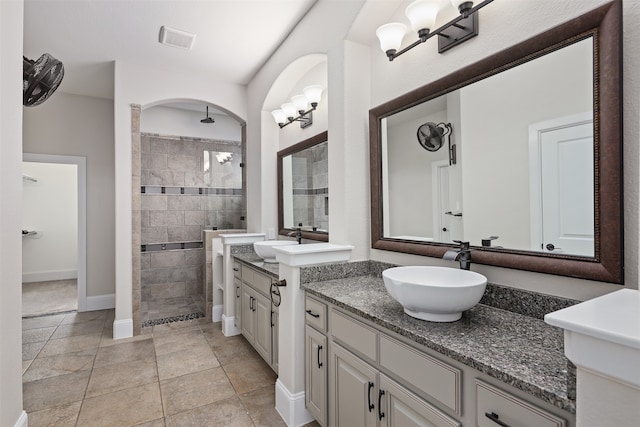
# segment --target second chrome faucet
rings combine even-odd
[[[453,242],[460,244],[459,248],[451,249],[447,250],[443,256],[443,260],[455,261],[459,261],[460,269],[466,270],[470,270],[471,258],[471,254],[470,243],[456,240]]]

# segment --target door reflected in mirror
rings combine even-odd
[[[324,241],[328,241],[329,223],[328,155],[327,131],[278,152],[278,160],[279,204],[279,235],[291,235],[297,227],[302,229],[302,238]]]
[[[383,227],[383,236],[397,239],[449,243],[455,240],[469,241],[473,245],[594,257],[593,36],[523,64],[381,119]],[[451,144],[457,153],[454,162],[447,145],[435,134],[436,144],[429,144],[428,132],[420,131],[435,123],[451,124]]]

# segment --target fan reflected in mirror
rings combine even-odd
[[[428,151],[435,152],[439,150],[444,145],[444,137],[452,132],[451,123],[440,123],[426,122],[418,127],[417,136],[418,141],[421,146]]]

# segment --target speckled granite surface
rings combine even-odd
[[[542,294],[534,292],[492,284],[488,284],[480,303],[494,307],[499,308],[543,320],[545,314],[565,308],[581,302],[576,300]]]
[[[340,307],[453,359],[550,403],[571,413],[575,413],[575,377],[569,371],[568,362],[563,352],[563,331],[550,326],[538,319],[480,304],[464,313],[461,320],[451,323],[435,323],[415,319],[405,314],[402,307],[386,292],[382,279],[376,275],[362,275],[331,280],[303,283],[302,287],[308,292]]]
[[[244,251],[236,253],[232,251],[232,255],[237,259],[251,265],[260,271],[272,277],[272,278],[279,279],[279,263],[266,263],[259,257],[255,253],[251,245],[238,245],[241,246],[249,246],[251,251]]]

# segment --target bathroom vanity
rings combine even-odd
[[[243,335],[275,372],[278,373],[278,308],[272,304],[270,297],[270,289],[272,281],[277,280],[278,274],[278,264],[266,264],[253,253],[236,254],[233,266],[235,294],[235,326],[241,330]]]
[[[575,426],[575,373],[563,354],[562,331],[547,325],[541,320],[481,304],[466,312],[460,321],[449,323],[434,323],[410,318],[386,291],[379,274],[364,275],[300,284],[306,292],[305,358],[306,404],[313,416],[323,426],[429,425],[442,426]]]

